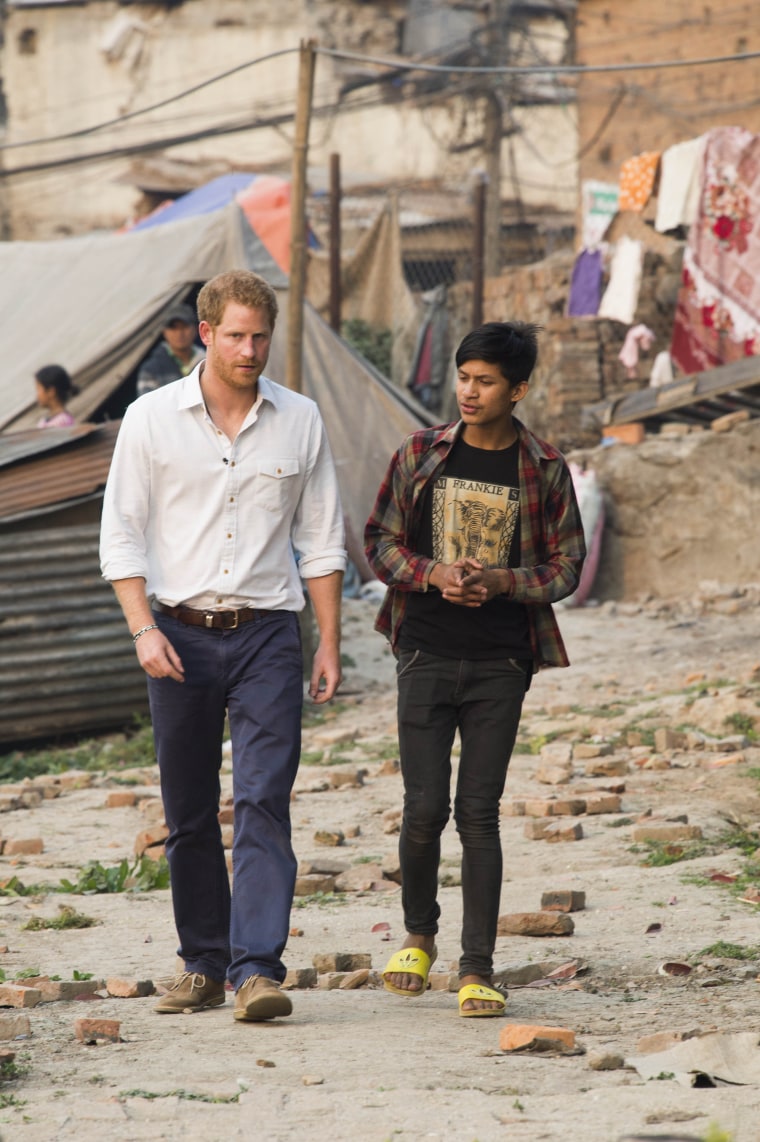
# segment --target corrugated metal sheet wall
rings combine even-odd
[[[86,732],[129,725],[135,713],[148,713],[145,677],[138,664],[121,611],[110,586],[100,578],[97,523],[77,527],[51,528],[16,533],[0,528],[0,742],[21,742],[75,732]]]

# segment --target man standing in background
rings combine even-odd
[[[189,374],[205,356],[204,351],[196,343],[197,324],[194,312],[188,304],[178,303],[169,308],[164,318],[163,339],[153,350],[139,368],[137,382],[137,396],[142,395]]]

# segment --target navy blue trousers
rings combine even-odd
[[[402,903],[406,932],[422,935],[436,934],[441,910],[437,901],[441,835],[450,817],[451,751],[457,729],[460,733],[461,749],[454,803],[454,818],[462,847],[461,879],[463,902],[462,952],[459,968],[460,976],[473,974],[488,978],[492,975],[503,867],[499,827],[499,808],[528,681],[526,670],[513,659],[475,661],[440,657],[418,650],[400,652],[397,670],[400,760],[404,786],[404,805],[399,850],[402,879]]]
[[[300,632],[296,613],[284,611],[266,615],[228,632],[191,626],[158,612],[154,620],[179,653],[185,670],[185,682],[148,678],[149,699],[165,814],[169,832],[166,848],[179,950],[187,969],[239,987],[252,974],[262,974],[281,982],[286,974],[281,958],[287,940],[297,865],[291,843],[290,796],[300,757],[303,680]],[[218,820],[223,733],[226,713],[229,718],[233,763],[234,818],[233,882],[231,890]]]

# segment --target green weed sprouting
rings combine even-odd
[[[75,894],[93,894],[116,893],[129,891],[140,892],[168,888],[170,883],[168,861],[163,856],[157,861],[143,855],[131,865],[125,857],[118,865],[106,868],[98,861],[91,861],[82,868],[77,881],[73,883],[64,877],[60,880],[61,890]]]

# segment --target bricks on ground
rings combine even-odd
[[[26,987],[13,983],[0,983],[0,1007],[25,1008],[31,1008],[37,1006],[42,1000],[42,993],[38,988]]]
[[[499,1040],[500,1048],[505,1051],[512,1051],[526,1048],[540,1040],[549,1040],[570,1049],[575,1048],[575,1033],[570,1029],[552,1026],[534,1025],[506,1024],[501,1030]]]
[[[93,996],[103,989],[103,981],[95,979],[78,981],[74,980],[67,981],[53,980],[46,976],[28,978],[23,981],[22,985],[39,992],[41,997],[40,1002],[71,1001]]]
[[[16,1013],[12,1014],[4,1012],[0,1014],[0,1040],[6,1041],[27,1038],[31,1035],[31,1023],[28,1015],[20,1013]]]
[[[522,816],[541,820],[554,817],[610,814],[620,812],[622,807],[621,794],[599,790],[585,792],[583,796],[570,793],[564,796],[555,796],[540,798],[517,799],[503,804],[502,813],[508,816]]]
[[[526,820],[524,828],[524,834],[528,839],[546,841],[551,843],[562,842],[571,842],[583,839],[583,829],[580,822],[568,822],[554,821],[545,818]]]
[[[106,982],[107,995],[118,998],[143,998],[154,994],[156,990],[152,980],[123,979],[119,978],[109,978]]]
[[[41,837],[30,837],[28,838],[8,838],[0,841],[0,850],[4,856],[39,855],[44,851],[44,843]]]
[[[539,937],[564,936],[572,935],[574,931],[574,923],[571,917],[564,912],[544,911],[537,912],[505,914],[498,917],[497,936],[515,935]]]
[[[137,803],[137,793],[133,790],[115,790],[108,793],[105,804],[105,808],[111,808],[134,807]]]
[[[156,846],[163,846],[169,835],[169,830],[166,825],[157,823],[150,828],[142,831],[137,836],[135,842],[134,851],[136,856],[140,857],[146,854],[147,850]]]
[[[371,955],[367,953],[334,952],[317,954],[313,958],[313,965],[318,974],[339,972],[344,973],[354,972],[359,970],[371,968]]]
[[[74,1030],[76,1038],[83,1044],[95,1044],[99,1042],[110,1043],[121,1043],[120,1026],[119,1020],[81,1018],[74,1021]]]
[[[577,890],[552,890],[542,893],[541,902],[541,911],[571,912],[585,910],[585,892]]]
[[[661,822],[653,822],[644,824],[636,825],[632,830],[631,836],[633,843],[650,841],[666,843],[701,839],[703,835],[702,830],[699,826],[681,823]]]

